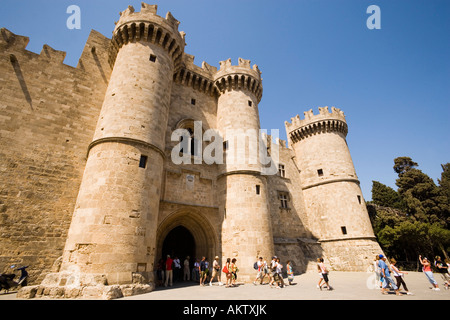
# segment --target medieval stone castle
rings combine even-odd
[[[194,64],[194,57],[185,52],[185,33],[178,30],[179,22],[168,12],[165,18],[157,15],[157,6],[143,3],[138,13],[131,6],[121,13],[111,39],[92,30],[76,68],[63,64],[65,53],[45,45],[39,55],[26,50],[28,38],[1,28],[0,46],[0,269],[15,264],[29,264],[34,293],[64,296],[117,295],[136,292],[141,285],[151,291],[156,261],[167,254],[213,259],[217,254],[223,264],[227,257],[238,259],[240,280],[247,281],[254,279],[253,264],[260,255],[269,261],[273,255],[293,261],[295,272],[302,273],[314,267],[317,257],[323,257],[334,270],[365,271],[381,250],[375,239],[346,139],[348,128],[343,112],[337,108],[319,107],[318,114],[308,111],[285,123],[289,143],[267,136],[266,152],[270,156],[276,152],[276,174],[262,174],[263,163],[173,163],[171,153],[178,143],[171,138],[176,129],[197,130],[194,122],[201,122],[203,132],[213,128],[222,135],[225,155],[231,138],[225,134],[233,129],[260,130],[258,106],[263,94],[261,71],[247,60],[239,59],[237,65],[222,60],[219,69],[203,62],[201,67]],[[209,146],[207,141],[196,141],[195,148],[201,151]],[[249,151],[249,146],[244,144],[243,154]]]

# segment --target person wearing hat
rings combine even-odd
[[[383,288],[382,286],[381,293],[384,294],[388,294],[388,290],[387,288],[390,283],[391,287],[395,290],[396,295],[402,295],[399,291],[399,289],[392,278],[391,279],[389,268],[387,264],[385,263],[386,259],[381,253],[378,258],[380,258],[379,263],[381,274],[381,279],[383,283]]]
[[[219,258],[220,257],[216,256],[215,257],[213,264],[212,276],[211,276],[209,285],[212,286],[212,282],[217,275],[219,286],[223,285],[222,284],[221,279],[221,270],[219,262]]]

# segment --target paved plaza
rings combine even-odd
[[[330,291],[317,289],[318,274],[310,272],[295,276],[294,284],[281,289],[271,288],[268,284],[260,285],[254,285],[250,283],[241,284],[236,287],[227,288],[216,283],[211,286],[200,286],[192,282],[179,282],[170,287],[158,287],[152,292],[145,294],[121,298],[116,300],[146,300],[150,301],[171,300],[188,300],[192,301],[209,300],[238,300],[242,301],[249,300],[391,300],[395,301],[416,300],[450,300],[450,290],[445,290],[439,274],[435,274],[435,278],[438,282],[441,290],[437,291],[431,290],[431,285],[422,272],[409,272],[404,278],[409,290],[414,294],[412,295],[395,296],[394,292],[386,295],[381,294],[379,289],[373,288],[375,278],[373,273],[355,272],[340,272],[334,271],[329,274],[330,283],[334,290]],[[17,300],[15,293],[5,294],[0,294],[0,300]],[[47,298],[31,300],[49,300]]]

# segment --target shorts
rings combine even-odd
[[[328,274],[327,273],[323,273],[321,274],[325,282],[328,282],[329,281],[328,276]]]

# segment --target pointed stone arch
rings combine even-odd
[[[158,260],[161,258],[164,241],[171,231],[180,226],[186,228],[193,236],[195,243],[195,250],[197,257],[206,256],[211,262],[215,255],[221,256],[219,239],[215,229],[206,216],[190,207],[176,210],[170,214],[163,220],[158,225],[156,237],[156,252],[155,259]]]

